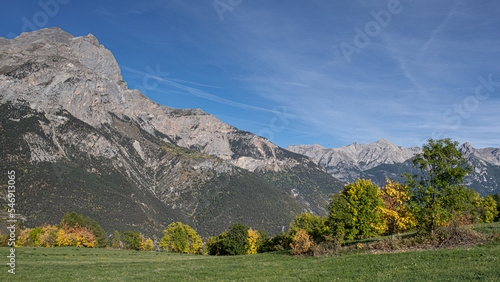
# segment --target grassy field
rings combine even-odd
[[[335,257],[294,257],[281,253],[274,253],[229,257],[217,257],[190,255],[184,255],[99,249],[61,248],[16,248],[16,275],[9,274],[7,266],[2,267],[0,273],[0,281],[74,281],[103,280],[121,281],[126,280],[157,281],[216,280],[317,280],[357,280],[361,281],[392,280],[477,280],[500,281],[500,244],[490,244],[480,246],[445,250],[419,251],[404,253],[380,254],[354,254]],[[0,248],[0,258],[7,262],[8,248]]]
[[[338,256],[308,257],[293,257],[285,252],[227,257],[216,257],[208,256],[101,249],[65,248],[34,248],[20,247],[16,248],[16,275],[8,274],[7,257],[10,248],[0,248],[0,281],[87,281],[91,280],[118,281],[128,280],[147,281],[237,280],[270,281],[298,280],[317,281],[348,280],[369,281],[442,280],[475,280],[500,281],[500,242],[462,248],[377,254],[360,253],[356,250],[342,253]],[[477,224],[472,229],[485,234],[500,233],[500,222],[488,224]],[[357,241],[359,242],[380,240],[385,237]]]

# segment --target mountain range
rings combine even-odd
[[[317,161],[326,168],[329,174],[342,181],[351,183],[355,181],[359,178],[370,179],[379,186],[385,185],[385,180],[388,176],[391,180],[405,181],[400,175],[406,172],[414,173],[418,173],[411,163],[411,158],[416,154],[422,152],[422,148],[414,147],[407,148],[395,145],[387,140],[382,139],[375,142],[367,144],[361,144],[355,143],[337,148],[326,148],[320,145],[308,145],[288,146],[287,150],[307,156]],[[465,143],[459,146],[459,150],[463,153],[467,163],[473,167],[473,172],[465,178],[465,184],[473,188],[483,196],[500,192],[500,148],[487,148],[475,149],[469,143]]]
[[[114,231],[134,230],[149,235],[161,235],[161,231],[171,222],[180,221],[193,227],[204,237],[217,235],[234,223],[244,223],[272,234],[285,230],[295,215],[305,211],[324,215],[330,194],[341,190],[343,183],[331,176],[314,160],[281,148],[262,137],[237,129],[198,109],[174,109],[155,103],[137,90],[128,89],[114,56],[92,35],[75,37],[58,28],[49,28],[23,34],[12,40],[0,37],[0,93],[1,171],[16,170],[18,183],[17,199],[18,211],[26,218],[26,226],[57,223],[64,213],[75,211],[96,220],[110,235]],[[6,189],[2,189],[4,203]]]
[[[316,145],[290,146],[284,149],[257,135],[232,127],[200,109],[176,109],[157,104],[137,90],[129,89],[114,57],[93,35],[75,37],[58,28],[49,28],[22,34],[13,40],[0,37],[0,172],[16,170],[16,198],[17,212],[26,219],[25,225],[29,227],[58,223],[65,212],[76,212],[94,219],[111,235],[115,231],[138,231],[157,239],[171,222],[180,221],[193,227],[203,237],[218,235],[234,223],[243,223],[273,235],[287,229],[292,219],[303,211],[325,216],[330,195],[339,192],[346,183],[362,177],[383,186],[386,175],[398,181],[401,173],[412,171],[410,158],[421,149],[399,147],[383,139],[370,144],[357,144],[331,149]],[[474,168],[474,173],[467,178],[467,184],[484,195],[499,192],[500,170],[500,151],[494,148],[476,149],[465,143],[460,148]],[[1,180],[0,203],[5,209],[7,202],[5,180]]]

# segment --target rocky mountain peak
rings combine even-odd
[[[461,152],[467,157],[475,152],[475,150],[469,142],[465,142],[458,148],[460,152]]]
[[[166,107],[152,101],[137,90],[130,89],[122,80],[118,64],[109,50],[105,49],[93,35],[74,37],[56,27],[23,34],[15,39],[0,39],[0,125],[2,149],[0,153],[0,170],[17,169],[24,184],[19,209],[26,213],[33,227],[36,220],[53,224],[53,219],[62,217],[61,211],[81,210],[90,216],[102,220],[107,230],[135,230],[161,233],[167,224],[177,221],[187,222],[205,236],[218,234],[236,221],[278,232],[298,214],[305,211],[324,215],[330,194],[338,192],[342,184],[331,176],[314,160],[285,150],[257,135],[239,130],[198,109],[177,109]],[[57,209],[54,209],[54,195],[57,195]]]
[[[287,147],[288,150],[305,155],[316,160],[325,167],[330,174],[343,181],[351,182],[359,177],[363,171],[369,170],[382,164],[387,164],[402,163],[409,159],[421,150],[418,148],[404,148],[396,145],[385,139],[380,140],[367,144],[359,144],[355,142],[349,145],[336,148],[326,149],[321,149],[317,147],[304,145],[300,146],[291,146]]]
[[[200,110],[184,110],[169,108],[152,101],[137,90],[128,89],[127,84],[123,82],[119,66],[112,53],[108,50],[91,34],[79,37],[75,37],[58,28],[49,28],[23,34],[13,40],[0,40],[0,102],[25,100],[32,108],[43,111],[50,111],[54,109],[64,109],[77,118],[97,128],[113,123],[113,115],[126,119],[130,119],[140,124],[144,130],[151,134],[163,136],[164,141],[232,161],[234,165],[250,170],[269,169],[278,170],[311,161],[302,156],[286,157],[290,154],[264,138],[239,130]]]
[[[389,147],[397,146],[386,139],[384,138],[381,139],[376,141],[371,144],[377,145],[383,147],[388,147],[391,146]]]

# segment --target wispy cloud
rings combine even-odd
[[[421,59],[426,53],[429,48],[434,42],[438,34],[443,31],[450,19],[454,16],[456,8],[456,4],[442,22],[432,31],[428,40],[427,40],[419,51],[418,56],[417,54],[417,59]]]
[[[404,7],[401,13],[392,15],[390,24],[382,29],[377,36],[369,37],[370,42],[349,65],[337,47],[341,42],[353,43],[357,34],[354,28],[366,31],[366,23],[377,22],[371,12],[387,9],[387,0],[329,2],[312,0],[307,3],[278,1],[246,1],[221,22],[211,2],[195,5],[185,1],[151,1],[144,5],[125,0],[124,7],[116,10],[104,2],[97,18],[109,23],[128,36],[114,48],[130,48],[129,53],[118,54],[120,63],[127,77],[132,77],[131,87],[141,88],[146,66],[158,64],[169,68],[170,75],[153,77],[159,86],[151,92],[180,107],[201,107],[225,121],[233,122],[243,129],[258,133],[267,128],[279,113],[276,108],[285,107],[290,120],[274,139],[280,145],[311,143],[335,146],[346,145],[353,142],[371,142],[383,137],[401,146],[419,146],[437,130],[443,130],[447,136],[464,141],[473,140],[482,146],[499,146],[500,134],[494,124],[500,119],[500,89],[480,104],[460,126],[451,128],[442,115],[474,93],[478,76],[492,74],[500,78],[500,58],[497,50],[500,45],[500,19],[497,14],[500,2],[440,1],[400,1]]]
[[[188,84],[201,86],[204,85],[199,83],[183,80],[178,80],[155,76],[139,70],[125,66],[120,66],[123,70],[144,76],[150,76],[151,78],[164,85],[172,87],[176,89],[181,90],[194,96],[211,101],[222,104],[242,109],[249,110],[268,112],[272,113],[279,114],[277,111],[259,107],[248,104],[238,102],[223,98],[199,89],[185,85]],[[178,82],[182,82],[186,84],[183,84]]]

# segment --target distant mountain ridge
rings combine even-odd
[[[115,230],[137,230],[149,235],[161,235],[161,231],[172,221],[181,221],[194,227],[203,236],[216,235],[228,228],[230,224],[238,222],[275,234],[287,226],[296,214],[306,211],[323,215],[330,195],[342,189],[342,183],[328,174],[316,161],[281,148],[262,137],[237,129],[198,109],[174,109],[157,104],[138,91],[129,89],[111,52],[103,47],[93,35],[74,37],[58,28],[49,28],[23,34],[12,40],[0,37],[0,144],[1,170],[17,169],[22,185],[19,192],[19,209],[27,218],[27,226],[57,222],[65,212],[74,211],[97,220],[110,235]]]
[[[406,172],[416,173],[411,163],[410,159],[416,154],[422,152],[421,148],[415,147],[405,148],[394,144],[385,139],[381,139],[372,143],[366,144],[362,144],[354,143],[350,145],[337,148],[326,148],[320,145],[307,145],[287,146],[287,150],[307,156],[314,159],[326,168],[327,172],[339,180],[346,182],[353,182],[359,178],[371,179],[379,185],[384,185],[385,177],[387,176],[393,179],[401,181],[400,174]],[[466,177],[466,184],[474,189],[484,195],[500,192],[500,148],[487,148],[475,149],[469,143],[465,143],[459,146],[459,150],[463,153],[468,163],[472,165],[474,170],[472,174]]]

